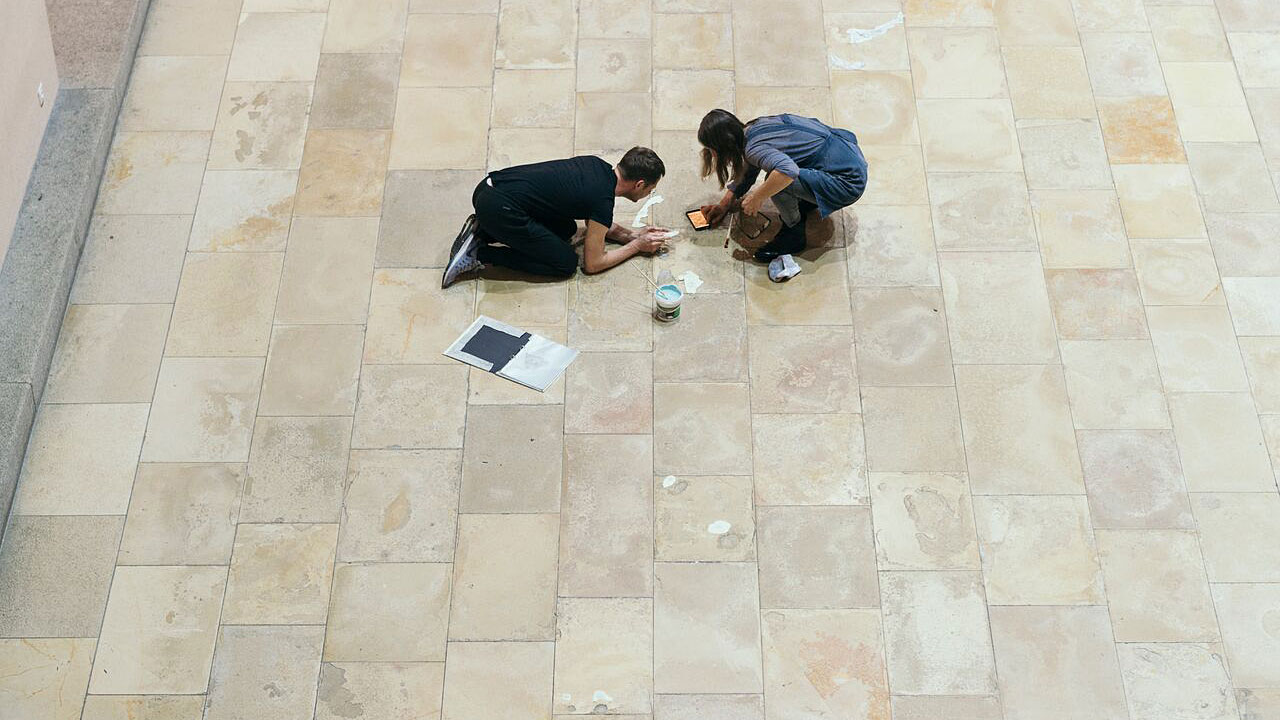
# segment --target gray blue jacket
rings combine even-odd
[[[803,184],[815,196],[821,217],[826,216],[857,201],[865,190],[867,179],[867,163],[852,132],[828,126],[816,119],[787,114],[760,117],[746,127],[745,157],[748,167],[742,178],[728,185],[736,196],[741,196],[754,184],[761,170],[768,172],[777,171]]]

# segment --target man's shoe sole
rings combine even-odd
[[[457,269],[469,251],[476,243],[475,234],[471,233],[455,242],[455,251],[451,253],[450,257],[442,276],[441,288],[446,289],[454,283],[463,272]]]

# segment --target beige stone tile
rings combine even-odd
[[[1185,241],[1132,241],[1133,262],[1143,300],[1146,305],[1224,305],[1225,301],[1211,246],[1207,242]]]
[[[1280,338],[1270,337],[1245,337],[1238,340],[1249,377],[1255,403],[1260,413],[1280,413]]]
[[[374,216],[380,214],[391,136],[386,130],[331,129],[327,130],[312,130],[308,135],[298,185],[297,199],[293,211],[299,215],[322,216]]]
[[[1219,270],[1224,277],[1264,275],[1280,275],[1280,254],[1273,252],[1274,238],[1280,230],[1280,213],[1260,214],[1233,214],[1209,213],[1207,216],[1210,240]]]
[[[986,695],[996,692],[995,666],[981,576],[975,572],[891,572],[882,575],[882,595],[889,679],[894,690],[904,694]]]
[[[1189,169],[1183,165],[1134,165],[1114,165],[1112,170],[1127,231],[1131,237],[1150,239],[1181,238],[1190,239],[1205,237],[1204,222]]]
[[[1221,0],[1220,5],[1220,12],[1224,24],[1228,30],[1264,29],[1271,30],[1280,29],[1280,15],[1274,7],[1267,5],[1260,5],[1240,0]]]
[[[1167,528],[1190,529],[1194,527],[1173,433],[1162,431],[1085,431],[1077,433],[1093,527],[1098,528]]]
[[[752,407],[757,412],[855,412],[859,411],[858,380],[854,357],[854,339],[851,327],[799,327],[757,326],[751,328],[750,359],[752,382]]]
[[[1258,144],[1188,143],[1187,150],[1191,171],[1196,183],[1196,187],[1206,210],[1212,212],[1273,212],[1280,209],[1275,188],[1271,181],[1266,162]]]
[[[991,607],[990,619],[1005,717],[1011,720],[1034,718],[1058,718],[1073,720],[1119,719],[1126,717],[1125,698],[1106,607]],[[1089,688],[1083,695],[1078,691],[1082,688]]]
[[[652,290],[647,281],[636,272],[623,269],[616,272],[595,275],[577,274],[570,283],[568,304],[569,308],[568,337],[570,346],[581,351],[650,351],[653,346],[653,319],[647,302],[642,306],[616,302],[619,297],[648,298]],[[641,260],[639,266],[647,272],[651,269],[647,261]]]
[[[335,567],[331,606],[323,656],[325,661],[443,661],[445,657],[450,595],[450,566],[446,564],[385,563],[381,564],[340,564]]]
[[[896,695],[891,698],[894,718],[898,720],[931,720],[935,718],[945,717],[954,720],[1003,720],[999,698],[993,697],[929,696],[908,696]]]
[[[991,605],[1097,605],[1105,602],[1101,572],[1093,536],[1089,523],[1087,502],[1083,496],[978,496],[973,499],[978,533],[982,547],[982,561],[988,600]]]
[[[648,435],[592,435],[568,437],[564,445],[564,497],[560,517],[559,595],[564,596],[614,597],[652,595],[652,563],[654,543],[653,489],[652,485],[653,443]]]
[[[1265,441],[1271,458],[1273,469],[1280,468],[1280,419],[1272,415],[1264,415],[1259,418],[1262,427]],[[1277,478],[1280,478],[1280,470],[1276,470]]]
[[[562,158],[574,156],[574,131],[570,128],[495,128],[490,130],[489,139],[489,151],[487,167],[490,171],[543,161],[552,158]],[[448,247],[441,243],[440,248],[447,252]]]
[[[1106,583],[1111,616],[1117,642],[1134,642],[1217,641],[1217,624],[1196,536],[1189,530],[1097,530],[1097,541]]]
[[[566,371],[567,379],[565,401],[564,430],[569,433],[651,433],[653,426],[653,359],[648,353],[582,353]]]
[[[184,464],[161,463],[140,465],[134,482],[118,558],[120,565],[226,565],[231,556],[240,502],[240,494],[245,475],[243,466],[238,464]]]
[[[953,388],[867,387],[863,392],[868,468],[873,471],[962,471],[966,468],[959,413]]]
[[[556,565],[558,521],[555,515],[463,515],[459,522],[457,551],[453,571],[453,597],[448,636],[454,640],[552,640],[555,632]]]
[[[923,155],[919,145],[893,145],[889,146],[867,146],[862,149],[869,164],[881,169],[876,181],[860,199],[861,205],[889,205],[894,206],[928,204]]]
[[[1212,589],[1231,673],[1233,683],[1239,686],[1264,687],[1275,686],[1280,677],[1280,641],[1269,629],[1271,620],[1280,610],[1280,584],[1214,584]]]
[[[396,93],[401,65],[401,55],[388,53],[376,54],[330,53],[321,55],[316,78],[314,100],[310,114],[310,126],[314,128],[346,128],[391,129],[394,117]]]
[[[41,637],[96,637],[100,631],[103,609],[106,605],[123,519],[117,516],[28,516],[13,514],[8,525],[6,541],[0,548],[0,637],[20,638]]]
[[[44,398],[46,403],[107,403],[148,402],[154,390],[169,320],[170,308],[166,305],[69,305],[64,318],[49,372]]]
[[[1144,32],[1150,30],[1143,0],[1072,0],[1079,30],[1083,32],[1116,32],[1127,31]]]
[[[489,87],[493,82],[493,65],[497,31],[496,17],[488,14],[459,14],[447,15],[416,14],[408,18],[404,39],[403,61],[399,81],[400,87]]]
[[[237,530],[234,550],[231,559],[221,622],[227,624],[323,624],[326,619],[338,532],[337,524],[290,525],[286,524],[240,524]]]
[[[841,608],[874,607],[879,605],[870,507],[768,507],[759,509],[757,530],[761,589],[761,606],[765,608]]]
[[[956,381],[970,476],[975,494],[1021,493],[1042,494],[1081,492],[1083,486],[1066,387],[1061,371],[1053,366],[1011,365],[956,366]]]
[[[467,369],[463,367],[397,365],[393,366],[367,366],[362,369],[352,447],[371,448],[456,448],[461,446],[464,423]],[[433,403],[418,403],[418,398],[425,396],[433,398]]]
[[[655,454],[654,471],[658,474],[746,474],[751,473],[750,394],[746,385],[722,383],[693,383],[685,384],[659,383],[654,386],[654,432]]]
[[[475,367],[469,369],[468,384],[468,403],[472,405],[563,405],[565,401],[565,392],[566,380],[563,375],[544,392],[540,392]],[[562,344],[567,343],[567,332],[564,326],[548,326],[526,325],[523,329]]]
[[[272,318],[283,260],[283,253],[256,253],[190,253],[184,268],[165,348],[165,356],[264,356],[269,342]]]
[[[1186,159],[1171,102],[1164,94],[1153,96],[1110,98],[1098,98],[1097,105],[1099,118],[1110,162],[1116,164],[1184,163]]]
[[[652,144],[652,101],[650,93],[581,93],[577,95],[575,122],[575,153],[580,154],[594,154],[612,159],[634,146],[648,146]]]
[[[979,566],[978,545],[968,484],[963,473],[872,473],[870,481],[878,565],[883,570],[977,570]]]
[[[999,171],[1017,171],[1023,169],[1010,106],[1008,100],[948,99],[928,99],[917,102],[918,113],[926,167],[932,172]]]
[[[170,303],[175,296],[184,259],[192,216],[97,215],[91,223],[70,296],[70,303]]]
[[[1031,192],[1030,200],[1039,236],[1042,260],[1045,268],[1124,268],[1130,266],[1130,245],[1127,241],[1119,204],[1114,192],[1107,190],[1039,190]]]
[[[338,557],[344,562],[447,562],[453,560],[458,512],[457,503],[461,478],[461,454],[454,450],[378,451],[359,450],[351,452],[343,505],[343,527],[338,543]]]
[[[734,60],[732,40],[731,17],[727,14],[708,13],[694,15],[658,14],[653,17],[653,63],[656,68],[689,69],[732,69]]]
[[[320,667],[315,720],[341,720],[351,713],[353,706],[375,717],[402,720],[408,719],[424,711],[435,715],[441,706],[443,697],[444,663],[325,663]]]
[[[1255,142],[1257,137],[1233,62],[1166,63],[1162,66],[1182,137],[1186,142]]]
[[[148,421],[148,429],[141,456],[143,462],[244,462],[248,457],[264,364],[262,358],[170,358],[163,361]]]
[[[391,141],[389,165],[390,169],[479,169],[484,167],[487,150],[487,129],[491,103],[490,90],[485,88],[406,88],[399,91]]]
[[[92,515],[123,514],[128,506],[138,456],[147,422],[148,408],[146,404],[46,404],[41,406],[32,430],[13,506],[13,512],[28,515]]]
[[[1018,120],[1017,130],[1028,186],[1031,190],[1050,189],[1113,189],[1113,182],[1103,138],[1099,125],[1092,120],[1080,119],[1069,120],[1046,119],[1042,120]]]
[[[656,563],[654,599],[654,691],[660,693],[758,693],[763,690],[758,579],[756,565],[748,563]]]
[[[351,415],[355,411],[357,383],[360,372],[360,356],[364,338],[363,328],[359,325],[311,325],[307,326],[276,326],[267,359],[259,410],[260,415]]]
[[[828,60],[832,67],[850,70],[877,71],[907,71],[911,69],[908,51],[906,31],[900,18],[895,12],[861,13],[829,13],[825,15],[827,45],[829,52]]]
[[[1203,6],[1147,6],[1146,11],[1147,17],[1160,58],[1165,62],[1210,61],[1231,61],[1230,50],[1217,12],[1211,4]]]
[[[195,132],[171,133],[147,132],[143,133],[121,133],[115,138],[108,157],[98,195],[96,211],[106,214],[166,215],[171,214],[191,215],[195,213],[210,141],[210,134]]]
[[[450,662],[446,665],[442,718],[449,720],[481,720],[500,716],[505,713],[515,713],[517,717],[538,718],[542,720],[549,718],[552,699],[556,645],[550,642],[470,642],[466,643],[450,643],[449,654]]]
[[[734,561],[755,561],[755,533],[752,494],[752,479],[747,477],[684,477],[668,476],[658,480],[655,487],[654,560],[669,562]]]
[[[1248,390],[1248,382],[1229,314],[1224,306],[1199,307],[1147,307],[1148,322],[1163,382],[1167,392],[1192,392]]]
[[[847,283],[846,255],[843,249],[812,249],[796,258],[802,269],[801,273],[785,283],[774,283],[768,279],[767,267],[759,264],[748,266],[746,287],[748,323],[752,325],[849,325],[852,321]]]
[[[682,13],[720,12],[729,12],[731,8],[731,0],[654,0],[655,9],[659,12]]]
[[[163,0],[150,7],[137,52],[139,57],[145,56],[218,55],[225,56],[230,53],[241,9],[240,0],[222,0],[207,3],[194,0]]]
[[[740,3],[733,7],[733,28],[736,71],[743,84],[764,86],[793,85],[821,86],[826,84],[828,76],[827,52],[819,0],[799,0],[786,6],[759,2]],[[788,27],[792,31],[781,35],[774,30],[780,27]]]
[[[1081,36],[1081,43],[1088,63],[1094,94],[1099,97],[1163,96],[1166,91],[1160,63],[1151,34],[1144,32],[1083,32]]]
[[[1269,165],[1280,168],[1280,89],[1262,89],[1252,88],[1247,91],[1247,102],[1256,126],[1260,143]]]
[[[549,2],[538,2],[534,0],[518,0],[502,3],[499,21],[497,64],[499,68],[522,69],[573,68],[575,53],[574,31],[577,20],[575,4],[570,0],[553,0]]]
[[[765,674],[765,697],[770,717],[846,717],[889,718],[889,697],[878,613],[873,610],[771,610],[763,614]]]
[[[1023,45],[1070,46],[1078,44],[1078,33],[1070,0],[1012,0],[993,3],[995,20],[1002,44],[1009,46]]]
[[[368,320],[368,333],[363,358],[365,363],[447,364],[453,362],[440,354],[473,321],[474,285],[456,285],[446,290],[439,290],[439,271],[406,268],[402,269],[379,269],[374,273]]]
[[[734,108],[734,72],[722,70],[657,70],[653,77],[654,128],[658,130],[691,130],[697,128],[708,108]]]
[[[1241,716],[1245,720],[1263,720],[1280,709],[1280,690],[1266,689],[1235,689],[1235,696]]]
[[[1210,581],[1217,583],[1244,582],[1280,582],[1280,549],[1271,540],[1280,528],[1280,497],[1269,491],[1260,493],[1195,493],[1190,496],[1200,534],[1200,546]]]
[[[648,92],[653,78],[650,41],[646,39],[582,39],[578,44],[576,88],[578,92]]]
[[[95,640],[90,638],[82,639],[60,638],[46,639],[0,639],[0,675],[6,679],[0,686],[0,702],[12,718],[43,718],[47,720],[79,720],[92,663]]]
[[[313,82],[316,76],[327,17],[323,12],[295,12],[285,13],[263,12],[246,12],[240,19],[227,73],[227,81],[250,81]]]
[[[859,378],[864,385],[952,385],[951,357],[941,291],[936,288],[869,288],[854,290],[855,333],[858,356]]]
[[[1064,339],[1076,340],[1097,339],[1128,339],[1148,337],[1142,301],[1135,276],[1131,270],[1077,269],[1055,269],[1045,271],[1046,282],[1059,336]]]
[[[121,567],[116,570],[96,652],[90,690],[96,694],[195,694],[205,692],[213,657],[220,608],[227,576],[226,568],[219,567]]]
[[[197,720],[203,716],[205,695],[185,696],[109,696],[102,695],[85,697],[82,720]]]
[[[467,416],[461,503],[461,512],[557,512],[560,508],[560,489],[562,476],[563,408],[556,406],[477,406],[468,410],[459,402],[460,408]]]
[[[350,418],[261,418],[256,426],[239,518],[239,522],[338,522],[340,513],[351,431]]]
[[[866,504],[869,499],[866,474],[867,467],[862,416],[842,413],[797,415],[753,415],[755,490],[756,502],[761,505],[847,505]]]
[[[1162,429],[1171,427],[1155,356],[1147,340],[1117,340],[1075,341],[1063,340],[1061,345],[1066,383],[1074,425],[1078,429]]]
[[[851,210],[846,225],[846,237],[850,281],[854,288],[876,286],[938,286],[940,282],[935,251],[930,208],[926,206],[868,207]]]
[[[559,601],[556,637],[554,712],[571,713],[649,713],[652,708],[653,668],[653,600],[648,598],[564,598]]]
[[[1132,716],[1136,720],[1151,720],[1183,714],[1191,717],[1214,718],[1238,718],[1237,707],[1221,645],[1188,644],[1121,644],[1117,646],[1126,693]]]
[[[1001,64],[999,43],[994,29],[984,28],[912,28],[907,31],[907,40],[911,48],[912,72],[917,98],[1008,98],[1004,69]]]
[[[217,114],[218,100],[227,65],[226,56],[205,56],[169,57],[138,57],[131,72],[128,90],[124,98],[118,122],[121,131],[212,131]]]
[[[1255,87],[1270,88],[1280,87],[1280,60],[1274,57],[1275,42],[1280,41],[1280,32],[1230,32],[1228,38],[1235,63],[1237,67],[1242,85],[1247,88]]]
[[[476,313],[500,318],[505,322],[518,326],[533,325],[561,325],[567,320],[567,282],[530,282],[527,276],[512,273],[492,273],[476,281]]]
[[[910,24],[917,27],[942,26],[971,26],[990,27],[995,24],[992,0],[909,0],[905,0],[903,8]]]
[[[461,4],[453,0],[409,0],[409,13],[497,13],[499,5],[499,0],[475,0]]]
[[[206,173],[191,231],[189,250],[197,252],[250,251],[267,251],[284,250],[288,235],[291,214],[295,209],[295,190],[298,186],[299,174],[291,171],[218,171]]]
[[[1031,250],[1036,248],[1036,236],[1025,178],[1019,173],[929,173],[928,180],[932,206],[935,241],[938,251],[957,250]],[[973,213],[975,207],[987,208],[985,212]]]
[[[208,168],[214,170],[295,170],[300,167],[312,93],[311,85],[302,83],[245,82],[228,82],[224,88],[209,153]]]
[[[207,720],[229,720],[250,717],[256,712],[275,717],[297,717],[314,711],[317,695],[317,678],[321,664],[321,650],[325,637],[324,628],[312,626],[300,627],[274,626],[227,626],[222,629],[209,683],[209,695],[205,711]]]
[[[326,12],[329,3],[325,0],[243,0],[241,12]]]
[[[328,8],[329,18],[324,37],[323,50],[327,53],[355,52],[362,53],[399,53],[403,46],[409,0],[331,0]]]
[[[853,79],[848,73],[831,72],[830,90],[825,83],[820,87],[766,87],[738,84],[734,93],[740,118],[752,118],[788,112],[793,112],[816,118],[828,123],[832,122],[832,95],[838,86],[847,89],[856,87],[856,83],[846,82]],[[913,102],[909,102],[913,96],[908,83],[906,93],[899,96],[906,98],[909,104],[903,107],[914,113]],[[863,125],[859,125],[858,136],[864,143],[866,129]],[[864,82],[872,83],[873,73],[861,73]],[[842,121],[841,126],[850,126]],[[837,80],[847,81],[842,83]]]
[[[274,320],[279,323],[325,323],[364,324],[368,317],[370,292],[379,222],[374,218],[295,218],[291,224],[288,246],[284,261]]]
[[[627,0],[584,0],[578,7],[578,33],[581,38],[615,38],[650,37],[651,24],[655,20],[649,3],[634,3]]]
[[[574,126],[575,94],[576,79],[574,70],[510,70],[498,69],[493,76],[493,109],[492,122],[494,127],[546,127],[569,128]]]
[[[1077,47],[1009,46],[1004,51],[1004,70],[1008,73],[1009,93],[1012,99],[1015,116],[1021,118],[1092,118],[1094,114],[1094,99],[1082,51]]]
[[[1223,492],[1272,491],[1275,481],[1253,402],[1248,393],[1174,393],[1169,396],[1172,419],[1188,490],[1195,492]]]
[[[682,317],[678,322],[654,326],[655,351],[652,356],[652,376],[659,381],[711,381],[746,382],[748,377],[747,334],[744,297],[740,294],[700,294],[686,297],[682,303]]]
[[[1056,338],[1038,253],[966,253],[941,253],[939,257],[953,362],[960,363],[1016,362],[1055,362],[1058,357]]]
[[[659,720],[764,720],[763,694],[708,694],[704,695],[674,694],[673,695],[654,695],[654,719]]]

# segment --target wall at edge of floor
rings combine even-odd
[[[29,178],[59,89],[54,53],[46,7],[43,0],[5,0],[0,6],[0,262],[7,250],[19,210],[22,205]],[[44,103],[40,104],[36,89],[43,83]]]

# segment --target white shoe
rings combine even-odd
[[[473,230],[466,233],[456,245],[443,274],[441,288],[445,289],[449,287],[463,274],[481,269],[485,266],[477,258],[479,244]]]

